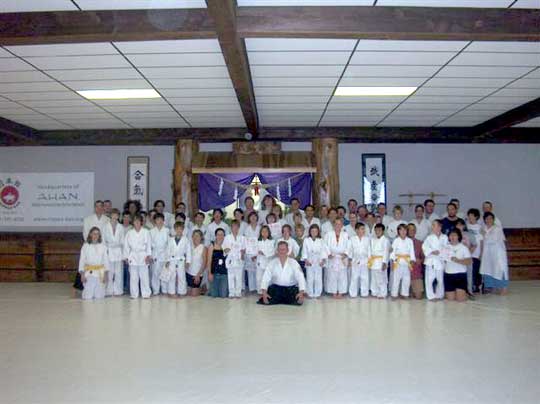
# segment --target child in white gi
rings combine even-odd
[[[397,298],[399,293],[404,298],[409,298],[409,293],[411,281],[411,273],[415,259],[414,245],[413,240],[407,237],[407,224],[400,224],[397,228],[398,237],[392,242],[392,252],[390,257],[392,261],[392,268],[391,294],[392,298]]]
[[[360,222],[355,224],[355,234],[349,240],[349,252],[351,271],[351,276],[349,288],[349,295],[354,298],[358,296],[359,288],[361,297],[369,297],[369,270],[367,265],[370,254],[370,239],[366,235],[366,229],[365,224]]]
[[[304,260],[306,269],[306,292],[310,298],[317,298],[321,296],[323,285],[323,278],[322,269],[326,262],[328,252],[325,244],[321,237],[320,228],[317,224],[312,224],[309,229],[309,236],[304,239],[302,251],[302,260]]]
[[[113,209],[111,212],[110,222],[106,223],[105,226],[104,237],[107,248],[108,257],[110,265],[110,271],[108,271],[108,276],[106,292],[105,291],[106,296],[119,296],[123,294],[123,253],[122,251],[125,234],[124,227],[119,223],[120,213],[117,209]]]
[[[271,236],[270,228],[264,224],[260,230],[259,236],[257,244],[258,253],[256,257],[256,287],[259,294],[261,293],[261,285],[263,274],[267,267],[269,261],[274,257],[275,253],[275,243]]]
[[[165,225],[165,220],[164,215],[160,213],[156,213],[154,218],[155,226],[150,231],[152,246],[151,284],[151,288],[154,295],[158,295],[160,292],[161,281],[160,276],[167,259],[167,250],[169,239],[169,230]]]
[[[224,254],[226,255],[226,266],[228,270],[228,276],[229,298],[240,298],[242,294],[243,284],[244,258],[246,245],[244,236],[239,235],[240,227],[240,222],[233,220],[231,224],[231,234],[226,235],[223,245]]]
[[[92,227],[89,232],[87,239],[81,250],[79,264],[79,271],[81,275],[81,282],[85,285],[82,294],[82,299],[87,300],[104,298],[105,294],[105,285],[107,278],[107,273],[109,270],[109,262],[107,254],[107,247],[102,242],[101,233],[98,227]]]
[[[442,224],[440,220],[436,219],[432,221],[432,233],[424,241],[422,247],[425,257],[425,282],[426,296],[428,300],[442,300],[444,297],[444,263],[442,255],[443,251],[447,248],[448,243],[448,239],[446,235],[442,233]],[[436,289],[434,291],[434,281],[437,281]]]
[[[174,226],[175,236],[169,239],[167,251],[167,261],[164,272],[161,277],[162,283],[162,289],[166,291],[170,297],[176,293],[180,296],[185,296],[187,293],[186,270],[190,266],[192,259],[192,253],[191,242],[184,234],[185,225],[181,222],[176,222]]]
[[[388,239],[384,236],[385,226],[379,223],[374,226],[374,231],[375,235],[371,239],[370,245],[371,253],[368,262],[368,268],[371,272],[371,291],[372,295],[378,298],[386,298],[388,286],[387,265],[390,245]]]
[[[327,293],[332,294],[334,298],[340,298],[348,292],[348,251],[349,239],[347,234],[343,229],[343,219],[337,217],[334,222],[334,229],[328,232],[323,238],[328,250],[328,263],[326,269],[326,282],[325,289]]]
[[[403,210],[400,205],[396,205],[393,209],[393,216],[389,223],[386,231],[387,235],[391,242],[397,238],[398,234],[397,229],[400,224],[404,224],[407,225],[407,222],[402,219],[403,214]]]
[[[149,231],[143,227],[143,220],[140,215],[136,215],[133,220],[133,228],[126,234],[124,242],[124,256],[127,261],[129,266],[130,282],[130,296],[135,299],[139,297],[139,291],[143,298],[150,298],[151,292],[149,278],[149,265],[151,262],[151,240]]]
[[[297,242],[291,235],[292,233],[292,229],[290,225],[286,224],[282,226],[282,236],[281,238],[277,240],[276,247],[277,249],[277,245],[280,241],[284,241],[288,244],[289,248],[289,256],[295,260],[300,250],[300,247]]]
[[[251,293],[257,291],[257,280],[256,276],[257,268],[257,264],[256,260],[258,252],[257,244],[260,233],[260,227],[258,223],[258,216],[256,212],[251,212],[248,217],[248,223],[244,228],[243,234],[245,238],[246,246],[245,271],[247,276],[248,288]]]

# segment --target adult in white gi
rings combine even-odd
[[[358,222],[356,213],[352,212],[351,211],[348,215],[349,223],[344,228],[344,229],[347,233],[349,237],[349,239],[355,236],[356,234],[356,225]]]
[[[223,243],[223,249],[226,256],[226,265],[228,272],[228,277],[229,297],[241,297],[244,283],[243,273],[244,271],[244,261],[246,250],[246,244],[245,237],[239,234],[240,228],[240,223],[236,220],[232,221],[231,233],[226,236]]]
[[[302,305],[306,286],[304,276],[297,261],[292,258],[288,257],[288,247],[287,243],[282,241],[278,243],[277,254],[278,256],[270,261],[262,279],[261,286],[262,297],[258,301],[259,304],[268,305],[282,304],[297,305]]]
[[[89,234],[86,241],[81,249],[78,272],[79,271],[84,288],[82,292],[82,297],[84,300],[101,299],[105,297],[105,284],[107,277],[107,273],[110,269],[106,246],[102,241],[101,234],[99,228],[94,227],[89,230]]]
[[[258,242],[260,231],[260,226],[258,223],[258,215],[253,211],[249,216],[248,223],[244,229],[243,234],[245,238],[246,248],[245,265],[245,269],[247,277],[248,289],[251,292],[257,291],[257,277],[256,279],[257,268]]]
[[[351,269],[351,276],[349,288],[349,295],[352,297],[357,297],[359,289],[361,297],[367,297],[369,294],[370,283],[369,270],[367,266],[370,253],[370,240],[366,233],[365,225],[362,223],[356,223],[355,234],[349,238],[349,253]]]
[[[435,212],[435,203],[433,199],[427,199],[424,201],[425,215],[426,219],[431,223],[435,220],[440,220],[440,216]]]
[[[321,235],[324,239],[325,235],[334,231],[334,224],[337,217],[338,216],[337,211],[335,208],[330,208],[328,211],[328,218],[327,220],[323,222],[321,221],[322,225],[321,226]]]
[[[106,296],[119,296],[123,294],[123,284],[124,280],[123,273],[123,263],[124,257],[123,252],[123,248],[125,233],[123,225],[119,223],[120,212],[114,208],[111,212],[110,222],[105,225],[104,239],[107,250],[110,267],[108,274],[107,287],[105,292]]]
[[[170,229],[173,229],[175,221],[174,215],[171,213],[165,211],[165,202],[162,200],[156,200],[154,203],[154,210],[158,213],[163,214],[164,226]]]
[[[502,228],[495,224],[495,217],[490,211],[483,214],[485,223],[482,258],[480,265],[480,272],[483,276],[484,282],[484,287],[488,289],[494,289],[495,293],[506,294],[508,289],[509,282],[508,261],[505,243],[505,236]]]
[[[400,293],[402,297],[409,297],[409,293],[411,281],[411,271],[416,260],[415,256],[413,240],[407,237],[407,224],[402,224],[398,226],[398,236],[392,243],[392,252],[390,256],[392,263],[392,269],[391,296],[396,299]]]
[[[371,273],[371,280],[370,287],[372,295],[378,298],[386,298],[388,289],[387,262],[388,264],[390,244],[384,233],[384,224],[379,223],[374,226],[374,235],[370,241],[370,256],[368,260],[368,268]]]
[[[149,276],[149,265],[152,259],[152,252],[151,239],[149,231],[142,227],[142,218],[138,215],[133,218],[133,224],[134,228],[128,231],[124,240],[124,250],[123,248],[124,257],[127,261],[129,266],[130,282],[130,296],[135,299],[139,297],[139,282],[140,284],[140,292],[143,298],[149,298],[151,295]]]
[[[400,205],[396,205],[393,209],[393,216],[387,226],[385,223],[386,230],[386,234],[390,241],[391,242],[398,236],[397,231],[398,226],[402,224],[408,224],[403,218],[403,210]]]
[[[95,213],[83,219],[83,239],[87,240],[91,228],[96,227],[100,230],[101,235],[104,235],[105,229],[105,225],[109,222],[109,218],[105,214],[103,201],[97,200],[94,205]]]
[[[207,233],[206,231],[207,236],[205,239],[205,245],[208,246],[215,241],[215,233],[218,228],[223,229],[223,230],[227,236],[230,232],[230,226],[222,220],[223,216],[223,213],[221,209],[214,209],[212,216],[212,221],[208,224],[207,229]]]
[[[167,251],[169,240],[169,234],[170,230],[165,226],[165,218],[163,214],[157,213],[155,217],[155,227],[150,230],[151,241],[152,245],[151,283],[151,288],[154,295],[158,295],[160,293],[161,285],[161,281],[160,279],[161,273],[167,261]],[[164,289],[162,292],[167,293]]]
[[[260,238],[257,243],[257,248],[258,250],[256,262],[256,282],[257,292],[261,294],[261,284],[263,275],[267,267],[269,262],[275,255],[276,249],[275,245],[275,241],[271,238],[271,234],[270,230],[268,226],[262,225],[260,233]]]
[[[414,224],[416,229],[416,236],[415,238],[423,242],[427,236],[431,233],[431,222],[425,218],[425,210],[422,204],[418,204],[415,208],[415,219],[411,220],[410,223]]]
[[[309,297],[313,298],[317,298],[321,296],[323,287],[323,268],[326,262],[328,255],[327,247],[320,235],[320,229],[318,226],[314,226],[309,229],[309,236],[304,239],[303,243],[301,259],[305,262],[306,274],[306,291]]]
[[[300,209],[300,201],[297,197],[293,197],[290,202],[291,203],[289,213],[286,215],[285,220],[287,224],[294,228],[295,225],[294,218],[295,213],[300,213],[304,219],[305,215],[304,211]]]
[[[169,295],[174,295],[175,291],[179,296],[183,296],[187,294],[186,270],[191,265],[192,259],[192,244],[188,237],[184,236],[185,227],[181,222],[174,225],[175,233],[174,237],[169,238],[167,250],[167,262],[161,277],[162,283],[162,290],[166,290]]]
[[[348,265],[348,254],[349,238],[347,234],[343,229],[343,220],[338,217],[335,222],[333,231],[328,233],[323,237],[328,250],[328,261],[326,269],[326,284],[325,288],[326,292],[332,294],[335,298],[339,298],[348,291],[348,275],[347,271]]]
[[[321,227],[321,223],[319,219],[320,218],[315,217],[315,207],[311,204],[306,206],[304,211],[305,215],[305,216],[302,223],[304,226],[305,232],[305,236],[306,238],[309,234],[309,229],[311,225],[315,224],[319,226],[319,230]]]
[[[428,300],[443,299],[444,295],[444,268],[443,253],[447,252],[448,240],[446,235],[442,233],[442,225],[439,219],[435,219],[432,223],[432,234],[425,239],[422,247],[425,257],[425,282],[426,296]],[[437,280],[437,286],[434,290],[434,281]]]
[[[377,207],[378,215],[380,219],[380,223],[382,223],[385,227],[386,231],[387,231],[389,225],[393,219],[391,216],[387,215],[386,204],[381,202],[382,203],[379,203]]]

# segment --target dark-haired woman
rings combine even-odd
[[[109,264],[106,245],[102,241],[101,233],[98,227],[94,227],[90,229],[88,237],[81,250],[79,264],[79,271],[84,288],[82,292],[82,296],[83,300],[102,299],[105,295],[105,288],[107,277],[107,273],[109,270]]]
[[[225,238],[225,231],[221,228],[215,229],[214,240],[208,249],[208,257],[207,261],[208,269],[208,277],[210,284],[211,282],[210,295],[213,297],[227,298],[229,296],[228,277],[228,271],[225,263],[226,259],[223,247],[223,242]]]
[[[449,232],[449,242],[448,244],[449,256],[446,261],[445,268],[444,278],[445,296],[447,300],[455,300],[461,302],[467,300],[467,266],[472,265],[472,260],[470,250],[462,242],[462,235],[460,229],[454,229]]]

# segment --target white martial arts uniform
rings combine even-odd
[[[371,278],[370,288],[373,296],[384,298],[387,296],[388,288],[388,281],[387,270],[383,268],[383,264],[388,263],[390,245],[386,236],[382,235],[379,239],[375,235],[370,241],[371,256],[368,260],[368,269],[370,270]]]
[[[270,230],[271,236],[273,239],[277,239],[281,237],[282,235],[282,227],[284,224],[282,220],[281,219],[276,222],[271,224],[267,224]]]
[[[194,277],[200,274],[201,276],[201,282],[199,286],[203,285],[205,270],[203,267],[204,255],[206,250],[204,244],[199,244],[196,248],[191,242],[191,264],[187,268],[185,272]]]
[[[480,267],[480,273],[483,275],[488,275],[499,280],[509,280],[507,253],[505,243],[505,237],[502,228],[494,224],[491,228],[485,228],[482,257]]]
[[[169,229],[174,229],[175,219],[173,214],[168,212],[163,212],[164,220],[164,226],[168,228]]]
[[[351,276],[349,288],[349,293],[351,297],[357,297],[359,289],[361,297],[366,297],[369,295],[370,283],[369,270],[367,265],[370,254],[370,238],[364,235],[361,239],[356,234],[349,239],[349,256],[351,260]]]
[[[310,237],[306,237],[303,242],[302,253],[301,259],[305,261],[306,275],[306,292],[309,297],[314,297],[316,298],[321,296],[323,287],[323,267],[325,262],[328,257],[328,252],[327,247],[322,238],[317,238],[313,239]]]
[[[391,296],[395,298],[400,294],[404,297],[408,297],[411,283],[411,271],[414,261],[416,261],[413,240],[408,237],[404,239],[398,236],[392,243],[392,252],[390,257],[392,261]]]
[[[287,240],[283,238],[279,238],[276,243],[275,248],[276,246],[276,253],[278,246],[279,242],[283,241],[287,243],[288,245],[288,255],[293,258],[297,257],[300,251],[300,247],[296,240],[292,237],[289,237]]]
[[[416,234],[415,238],[423,242],[431,232],[431,222],[425,218],[420,221],[416,219],[411,220],[410,223],[414,224],[416,228]]]
[[[123,252],[123,246],[125,234],[123,226],[118,222],[114,231],[111,223],[110,222],[106,224],[103,238],[107,247],[108,258],[110,265],[110,269],[108,272],[108,280],[105,294],[108,296],[118,296],[123,294],[123,261],[124,257]]]
[[[103,239],[105,229],[105,225],[110,222],[110,219],[104,214],[98,217],[95,213],[85,218],[84,217],[83,226],[83,239],[86,241],[89,233],[92,228],[95,227],[99,228]]]
[[[329,221],[325,221],[321,226],[321,236],[324,240],[325,235],[334,231],[334,225],[333,223]]]
[[[325,292],[332,294],[345,294],[348,290],[348,274],[347,270],[348,266],[348,251],[349,238],[346,232],[342,230],[338,241],[335,231],[327,233],[323,238],[328,250],[328,259],[326,267]]]
[[[267,290],[273,284],[284,287],[288,287],[297,285],[300,292],[306,290],[306,285],[304,276],[298,263],[295,259],[288,257],[283,267],[280,260],[277,256],[269,262],[267,268],[264,273],[261,283],[261,289]]]
[[[433,223],[434,220],[441,220],[441,218],[437,213],[433,212],[429,215],[426,214],[426,220],[427,220],[431,223]]]
[[[286,223],[290,225],[293,229],[294,231],[294,225],[295,227],[294,220],[294,214],[297,212],[289,212],[284,218]],[[305,217],[305,213],[303,210],[299,209],[298,208],[298,212],[302,215],[302,221],[304,221]]]
[[[245,266],[244,268],[246,272],[248,284],[248,289],[250,292],[257,291],[257,280],[256,276],[257,268],[258,240],[260,230],[260,226],[257,224],[254,229],[250,224],[246,227],[243,234],[245,239],[246,248],[245,259]]]
[[[385,226],[385,232],[387,231],[388,227],[390,224],[394,219],[392,216],[388,215],[385,214],[381,219],[381,223]]]
[[[151,247],[151,239],[149,230],[142,228],[138,231],[135,229],[130,230],[126,235],[124,241],[124,258],[128,260],[130,279],[130,294],[132,298],[139,298],[139,281],[140,283],[140,292],[143,298],[148,298],[151,294],[149,275],[149,268],[146,262],[146,257],[151,257],[152,252]]]
[[[166,269],[164,269],[160,278],[162,282],[162,290],[166,291],[167,294],[172,295],[176,293],[179,295],[186,295],[187,291],[186,272],[186,266],[187,264],[191,265],[192,259],[192,242],[185,236],[183,236],[178,240],[174,237],[169,238],[167,249],[167,264]]]
[[[393,218],[389,224],[386,228],[386,234],[390,241],[391,242],[398,237],[398,234],[397,227],[401,224],[407,225],[407,222],[401,219],[398,220]]]
[[[224,254],[226,254],[226,265],[228,272],[228,279],[229,297],[241,297],[244,284],[243,271],[244,273],[244,257],[246,246],[245,237],[240,235],[235,236],[231,233],[226,236],[223,243],[223,250],[230,250]]]
[[[345,226],[344,227],[345,232],[348,234],[349,239],[353,238],[352,237],[356,236],[356,232],[355,228],[356,224],[355,225],[349,224]]]
[[[424,262],[425,266],[425,282],[426,296],[428,300],[441,299],[444,297],[444,262],[441,256],[443,250],[448,246],[448,237],[441,233],[441,235],[430,234],[423,242],[422,248],[425,258]],[[434,280],[437,280],[437,287],[435,292],[433,286]],[[439,255],[433,255],[434,251],[439,251]]]
[[[261,283],[263,275],[268,265],[268,262],[274,257],[275,253],[275,241],[271,239],[267,239],[265,240],[259,240],[257,243],[258,253],[256,263],[257,267],[256,272],[256,283],[257,291],[260,292],[261,290]]]
[[[105,287],[104,283],[108,272],[110,269],[106,245],[104,243],[90,244],[85,242],[81,249],[78,271],[85,276],[86,280],[84,284],[84,288],[82,292],[82,299],[86,300],[95,299],[102,299],[105,295]]]
[[[207,225],[207,232],[206,230],[207,237],[205,237],[205,245],[208,246],[212,244],[215,240],[215,231],[219,228],[223,229],[225,231],[225,235],[231,234],[230,233],[230,228],[228,224],[223,221],[222,221],[218,224],[213,221]]]
[[[154,295],[158,295],[160,293],[161,285],[160,275],[167,260],[167,251],[169,239],[169,229],[163,225],[161,229],[155,227],[150,230],[151,241],[152,245],[152,263],[150,272],[151,284],[151,288]],[[167,292],[162,289],[163,294]]]
[[[315,217],[312,218],[309,222],[307,217],[304,217],[303,222],[302,222],[304,226],[304,237],[309,237],[309,229],[312,225],[317,224],[319,227],[319,232],[321,232],[321,223],[319,219]]]

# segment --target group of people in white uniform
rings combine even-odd
[[[480,292],[507,293],[508,269],[504,234],[500,220],[494,216],[492,203],[486,201],[482,206],[483,216],[478,209],[470,209],[466,214],[460,211],[459,200],[453,199],[447,205],[447,215],[441,219],[435,212],[435,202],[430,199],[415,207],[415,218],[408,221],[404,220],[402,207],[395,205],[391,216],[386,214],[386,205],[381,202],[373,213],[351,198],[346,208],[321,206],[318,210],[311,204],[301,209],[301,201],[293,197],[286,216],[271,195],[263,198],[261,210],[255,211],[253,197],[244,199],[245,210],[237,209],[228,224],[221,209],[215,208],[207,225],[205,213],[199,212],[191,219],[186,213],[184,204],[177,205],[174,215],[165,211],[165,203],[159,199],[150,213],[141,212],[137,201],[128,201],[122,213],[101,201],[95,202],[95,213],[84,220],[83,235],[85,240],[80,256],[78,285],[84,300],[123,295],[127,287],[131,298],[165,295],[171,297],[206,294],[215,297],[240,298],[248,293],[259,294],[259,304],[302,304],[305,297],[318,298],[325,293],[337,299],[345,297],[408,298],[411,294],[418,299],[439,300],[445,299],[464,301]]]

